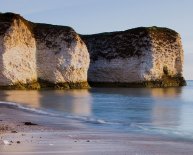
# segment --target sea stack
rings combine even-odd
[[[172,30],[167,28],[153,27],[140,27],[120,32],[113,32],[90,35],[82,35],[82,38],[86,44],[90,55],[90,65],[88,73],[88,79],[91,86],[110,86],[117,87],[115,86],[128,87],[161,87],[182,86],[187,85],[182,75],[183,64],[184,60],[183,51],[180,35],[176,32]]]
[[[161,87],[182,86],[186,84],[182,74],[183,64],[183,50],[180,35],[171,29],[155,27],[151,27],[147,28],[143,27],[131,29],[126,31],[105,33],[90,35],[78,35],[71,27],[46,24],[34,23],[26,20],[18,14],[10,13],[0,13],[0,89],[34,89],[49,88],[53,89],[80,88],[88,88],[87,77],[88,73],[88,80],[91,86],[132,87]]]
[[[54,25],[33,23],[26,20],[19,15],[11,13],[6,13],[4,14],[0,14],[0,66],[1,64],[0,73],[0,87],[4,89],[29,89],[52,88],[62,89],[67,88],[88,88],[87,79],[87,73],[89,65],[90,60],[88,51],[86,46],[79,36],[72,28],[64,26],[58,26]]]

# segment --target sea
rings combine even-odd
[[[100,130],[127,133],[134,133],[166,136],[167,137],[172,137],[193,140],[193,81],[187,81],[187,86],[182,87],[160,88],[96,88],[76,90],[46,90],[40,91],[6,90],[0,91],[0,109],[1,105],[21,110],[23,110],[39,114],[48,115],[55,117],[60,117],[75,120],[89,128],[95,128]]]

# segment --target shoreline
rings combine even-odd
[[[20,155],[29,154],[64,154],[77,155],[88,154],[92,155],[99,154],[117,154],[121,155],[136,154],[143,154],[141,155],[150,154],[169,154],[167,155],[176,154],[190,154],[193,150],[191,141],[181,140],[176,141],[175,139],[165,137],[157,136],[153,136],[141,134],[119,133],[111,131],[97,130],[93,128],[92,129],[78,121],[69,119],[37,114],[35,113],[30,113],[27,111],[18,110],[13,108],[9,108],[1,106],[0,109],[0,128],[0,139],[1,143],[0,144],[1,155],[20,154]],[[2,143],[3,140],[9,141],[10,145]],[[5,130],[1,130],[3,125]],[[24,124],[28,121],[28,125]]]

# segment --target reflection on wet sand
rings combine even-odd
[[[0,91],[0,101],[5,101],[19,103],[30,105],[30,107],[37,108],[41,107],[40,102],[39,102],[41,97],[41,93],[40,95],[39,91],[31,91],[15,90],[7,90],[5,91]]]
[[[57,91],[1,91],[0,94],[0,100],[2,101],[6,101],[20,103],[27,105],[34,108],[46,108],[54,110],[59,110],[57,111],[72,113],[80,115],[89,116],[91,113],[91,103],[92,99],[90,93],[86,90],[75,90],[65,91],[59,90]]]
[[[119,122],[121,127],[122,123],[124,128],[129,129],[131,124],[144,124],[149,126],[160,130],[165,129],[179,130],[188,131],[189,133],[193,131],[193,124],[191,123],[193,116],[193,110],[192,98],[190,97],[187,100],[186,96],[192,96],[188,87],[183,87],[181,88],[164,88],[166,89],[158,88],[148,89],[140,88],[136,89],[128,88],[96,88],[88,90],[74,90],[42,91],[0,91],[0,101],[9,101],[21,103],[26,104],[32,107],[39,108],[44,108],[57,111],[71,113],[77,115],[89,116],[95,119],[95,118],[114,123]]]
[[[59,91],[53,91],[41,92],[42,97],[41,98],[40,103],[42,107],[54,109],[61,111],[66,112],[72,113],[80,115],[89,116],[91,113],[91,105],[92,99],[90,93],[89,94],[88,90],[75,90],[65,91],[61,91],[57,90]]]

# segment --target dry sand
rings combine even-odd
[[[78,121],[64,118],[54,117],[43,115],[37,115],[37,114],[5,107],[0,107],[0,155],[40,155],[44,154],[53,155],[63,155],[61,154],[70,155],[131,155],[174,155],[188,154],[192,155],[193,149],[193,142],[185,140],[178,140],[171,138],[138,134],[118,133],[110,131],[100,131],[93,129]],[[5,140],[11,144],[4,144]],[[28,122],[27,124],[24,122]]]

